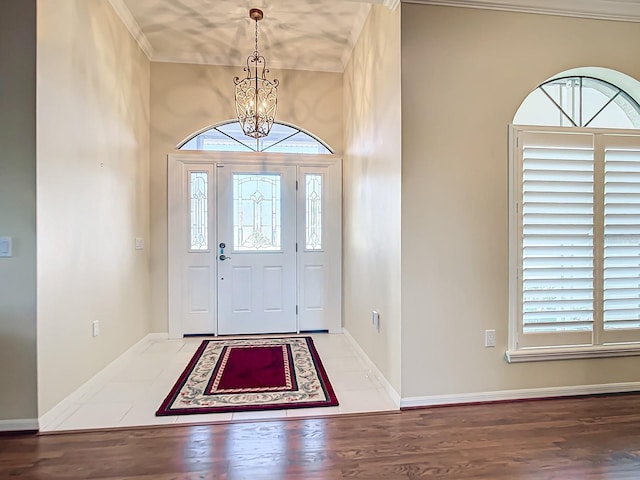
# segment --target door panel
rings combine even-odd
[[[248,266],[244,267],[237,267],[231,266],[232,271],[231,273],[232,291],[234,294],[231,300],[232,308],[232,312],[236,313],[252,311],[252,267]]]
[[[211,293],[214,286],[212,281],[213,277],[210,266],[191,266],[186,269],[184,283],[186,290],[184,297],[185,318],[184,327],[184,331],[188,333],[210,333],[214,332],[212,304],[213,299]]]
[[[308,311],[317,310],[323,310],[324,306],[324,281],[325,275],[323,265],[305,265],[303,269],[303,274],[302,285],[304,289],[302,296],[304,306]]]
[[[263,271],[263,303],[265,311],[279,312],[284,310],[283,273],[283,268],[279,266],[274,266],[270,267],[265,267]]]
[[[271,167],[229,164],[220,164],[217,169],[218,179],[218,254],[217,258],[218,270],[217,290],[218,294],[218,334],[275,333],[296,331],[296,254],[295,250],[296,216],[296,166],[279,166]]]
[[[188,297],[189,301],[188,305],[189,313],[209,312],[211,305],[210,301],[211,297],[210,293],[212,286],[209,280],[210,274],[210,268],[205,266],[206,267],[190,267],[187,274],[188,280],[187,279]]]

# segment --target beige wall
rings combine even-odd
[[[38,365],[39,413],[43,414],[149,332],[149,283],[148,250],[135,250],[135,237],[144,237],[149,244],[149,171],[148,167],[149,125],[149,63],[106,0],[40,0],[38,4],[37,120],[38,192]],[[92,320],[100,320],[101,335],[92,338]]]
[[[152,331],[159,332],[168,332],[167,296],[167,156],[179,142],[199,130],[216,123],[233,119],[235,112],[233,100],[234,90],[233,77],[242,74],[242,68],[185,64],[151,63],[151,213]],[[269,78],[280,80],[277,120],[293,124],[314,134],[329,144],[339,154],[342,144],[342,74],[272,69]]]
[[[639,381],[640,358],[561,361],[508,365],[503,358],[507,344],[508,287],[507,224],[507,127],[520,103],[539,83],[559,72],[575,67],[592,66],[610,68],[640,79],[640,32],[638,24],[456,8],[402,4],[402,162],[402,335],[402,397],[494,391],[513,389]],[[484,329],[497,329],[498,348],[483,348]]]
[[[400,8],[393,12],[382,6],[373,6],[344,74],[345,149],[344,158],[343,312],[344,325],[396,390],[400,394],[401,362],[401,240],[400,236],[401,190],[401,102],[400,79]],[[373,328],[371,318],[373,309],[380,313],[380,334]]]
[[[0,366],[0,431],[5,423],[10,429],[13,419],[37,419],[36,362],[36,110],[36,0],[10,0],[2,3],[0,23],[0,236],[13,237],[13,258],[0,258]]]

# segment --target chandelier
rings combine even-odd
[[[255,51],[247,59],[247,64],[244,70],[247,76],[243,78],[235,77],[235,102],[238,119],[244,133],[248,136],[257,139],[268,135],[275,119],[277,104],[277,88],[279,84],[278,80],[269,81],[265,75],[270,72],[266,67],[266,59],[258,53],[258,21],[263,19],[263,13],[260,9],[254,8],[249,11],[249,17],[255,21]]]

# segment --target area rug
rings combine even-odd
[[[198,414],[258,410],[267,410],[334,406],[339,404],[310,336],[275,338],[245,339],[219,339],[203,341],[180,377],[156,413],[157,416]]]

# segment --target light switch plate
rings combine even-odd
[[[136,237],[135,242],[135,246],[136,250],[140,250],[144,249],[144,238],[140,237]]]
[[[11,257],[12,255],[12,238],[10,237],[0,237],[0,257]]]

